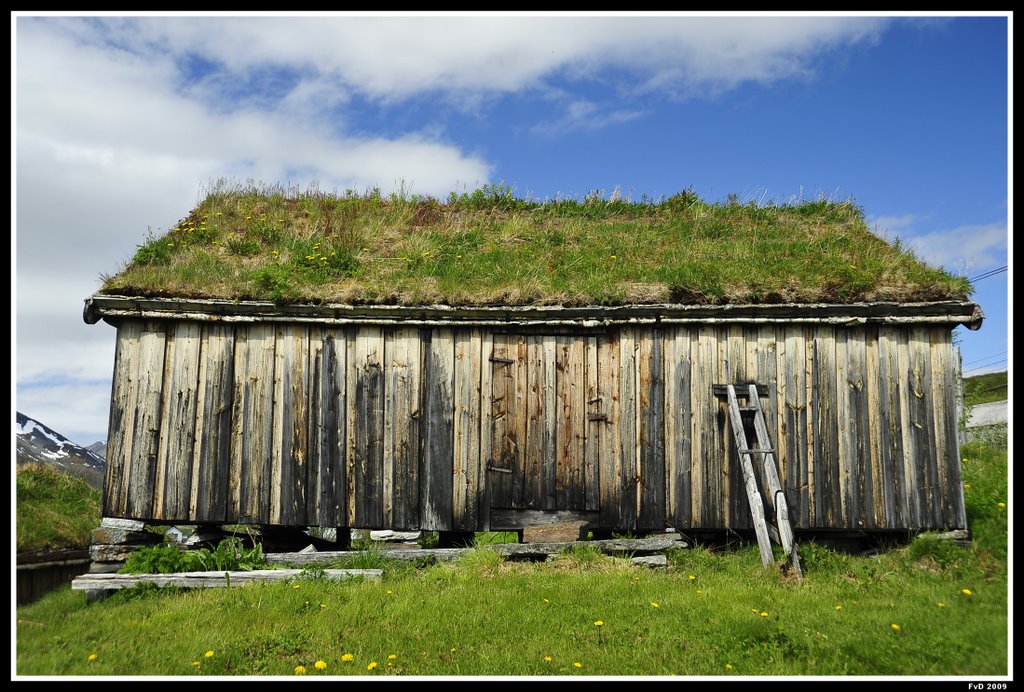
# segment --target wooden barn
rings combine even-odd
[[[85,302],[85,322],[104,321],[117,328],[103,515],[159,523],[216,523],[448,531],[513,530],[564,518],[594,529],[711,532],[752,529],[750,482],[762,491],[769,511],[784,499],[794,530],[871,532],[965,528],[956,399],[959,371],[952,330],[980,327],[982,315],[963,280],[930,268],[868,231],[856,205],[819,202],[768,209],[734,203],[709,205],[688,194],[660,202],[526,202],[490,193],[452,198],[448,203],[351,195],[302,197],[237,191],[214,194],[164,236],[141,245],[132,263]]]

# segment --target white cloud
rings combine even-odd
[[[1001,266],[1006,262],[1008,235],[1007,225],[1004,221],[988,224],[963,225],[952,229],[918,234],[901,234],[901,238],[925,261],[935,266],[942,266],[962,274],[972,273]]]
[[[582,99],[572,101],[566,105],[564,114],[554,120],[540,123],[534,126],[530,130],[533,134],[558,135],[575,130],[596,130],[644,117],[644,111],[621,109],[609,109],[587,100]]]

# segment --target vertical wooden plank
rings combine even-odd
[[[454,378],[453,461],[454,467],[452,509],[454,530],[465,531],[477,530],[477,499],[480,450],[479,427],[478,421],[480,416],[481,348],[482,332],[478,329],[456,331],[454,349]]]
[[[607,419],[606,425],[597,425],[599,452],[600,523],[602,527],[611,528],[621,527],[620,507],[621,483],[620,479],[622,458],[620,433],[622,412],[620,382],[621,371],[620,360],[620,330],[614,330],[597,338],[598,358],[598,397]]]
[[[931,383],[930,342],[926,328],[914,326],[911,331],[908,347],[908,353],[910,357],[910,371],[909,376],[912,396],[911,403],[911,432],[915,448],[915,463],[917,472],[918,492],[921,498],[921,528],[941,528],[941,522],[938,518],[936,490],[937,479],[934,459],[935,455],[934,424],[935,413],[931,399]]]
[[[489,505],[493,508],[511,508],[513,504],[513,479],[519,442],[515,425],[516,378],[519,368],[516,360],[518,356],[518,337],[495,333],[493,339],[492,360],[489,364],[491,371],[490,418],[490,457],[488,463],[488,487]]]
[[[480,408],[479,427],[480,450],[477,471],[478,484],[475,509],[478,531],[490,531],[490,473],[488,469],[492,455],[492,421],[490,417],[493,411],[492,405],[493,379],[494,371],[493,364],[495,334],[485,329],[481,334],[480,379],[479,404]]]
[[[691,331],[686,327],[681,326],[666,335],[665,375],[666,389],[665,414],[666,419],[667,513],[670,524],[678,529],[685,530],[692,526],[691,502],[691,469],[693,410],[691,396]]]
[[[526,438],[521,475],[522,500],[516,506],[532,509],[554,509],[554,469],[547,469],[544,465],[544,444],[546,431],[545,390],[546,384],[545,367],[544,336],[532,335],[527,337],[527,423]],[[546,499],[547,488],[544,481],[551,477],[550,489],[552,493],[550,504]],[[516,476],[520,476],[518,468]]]
[[[229,520],[241,523],[270,524],[271,460],[273,452],[273,409],[275,350],[276,341],[273,324],[254,324],[246,328],[240,327],[236,335],[234,370],[232,435],[231,444],[231,480]]]
[[[791,515],[795,528],[807,528],[810,522],[807,421],[808,417],[805,340],[803,331],[800,327],[788,326],[780,329],[780,348],[778,354],[778,371],[784,388],[780,393],[782,424],[779,443],[783,455],[782,464],[785,468],[785,485],[787,497],[790,501]]]
[[[131,467],[131,453],[135,416],[138,409],[138,363],[142,331],[142,322],[138,320],[127,320],[118,326],[117,331],[108,431],[107,456],[103,498],[103,516],[117,517],[124,516],[127,510],[127,492]]]
[[[851,447],[851,437],[857,424],[849,408],[851,383],[848,371],[848,329],[841,327],[835,329],[835,365],[836,387],[835,413],[837,421],[836,439],[837,457],[837,475],[834,488],[837,492],[836,505],[837,510],[829,527],[842,528],[855,528],[856,498],[855,499],[856,479],[855,459]]]
[[[553,444],[555,454],[557,509],[584,510],[586,506],[584,460],[584,442],[586,427],[586,412],[585,389],[587,384],[584,378],[586,352],[584,339],[576,337],[559,337],[555,343],[556,350],[554,367],[555,385],[553,389],[556,403],[554,407],[556,428]]]
[[[839,396],[837,379],[836,340],[834,329],[828,325],[815,328],[814,347],[814,414],[813,425],[815,433],[814,450],[814,466],[816,525],[822,528],[832,528],[840,526],[841,516],[841,504],[839,484],[839,445],[837,403]]]
[[[277,327],[277,340],[275,356],[275,448],[274,463],[277,468],[272,470],[272,479],[277,479],[277,487],[271,491],[272,505],[271,522],[288,526],[305,526],[307,521],[306,492],[308,444],[308,403],[309,327],[304,325],[283,325]]]
[[[871,506],[866,508],[867,520],[872,528],[890,528],[889,522],[892,518],[888,508],[893,495],[892,488],[887,475],[891,470],[891,462],[888,458],[888,431],[885,418],[889,416],[888,403],[888,374],[884,366],[879,325],[868,325],[867,330],[865,352],[865,381],[867,425],[866,434],[867,462],[872,485]]]
[[[378,528],[384,526],[383,499],[384,380],[383,365],[386,356],[383,329],[374,327],[362,327],[357,331],[354,349],[354,362],[349,364],[356,374],[355,391],[355,526],[362,528]]]
[[[960,459],[955,381],[959,367],[948,328],[933,327],[929,330],[931,343],[933,395],[935,404],[935,418],[936,460],[939,487],[937,493],[941,498],[941,521],[944,528],[964,528],[966,524],[960,468]]]
[[[868,336],[864,327],[848,330],[847,353],[848,364],[847,377],[849,399],[849,446],[852,457],[853,481],[852,495],[854,503],[851,520],[856,529],[868,529],[875,528],[873,505],[874,484],[870,456],[868,396],[872,381],[867,371],[867,354]]]
[[[586,406],[584,448],[584,465],[585,509],[589,511],[600,511],[600,464],[601,460],[600,447],[601,430],[607,426],[608,422],[603,399],[599,396],[599,353],[597,337],[590,336],[585,339],[585,395]]]
[[[622,327],[620,339],[620,377],[621,405],[620,426],[621,454],[619,507],[620,529],[633,530],[637,529],[640,470],[640,448],[639,425],[640,405],[638,393],[638,330],[633,327]]]
[[[907,518],[907,528],[918,529],[925,525],[923,506],[922,482],[916,462],[918,455],[924,452],[920,447],[920,433],[915,431],[915,425],[920,425],[916,411],[919,388],[920,370],[915,374],[913,370],[912,353],[915,349],[911,334],[913,329],[908,327],[899,334],[897,353],[899,365],[901,396],[901,406],[899,413],[901,420],[900,432],[902,437],[903,449],[902,461],[904,470],[903,486],[900,491],[906,499],[908,509]]]
[[[640,444],[639,465],[640,487],[638,514],[638,527],[642,530],[659,530],[665,527],[666,502],[665,483],[666,466],[665,459],[665,398],[664,333],[661,329],[645,330],[639,342],[638,360],[639,418],[639,440]]]
[[[740,460],[731,426],[728,421],[728,408],[725,400],[719,400],[718,443],[723,459],[722,465],[720,518],[721,526],[736,529],[748,529],[753,527],[751,511],[747,501],[746,483],[740,468]],[[738,325],[717,329],[718,341],[717,384],[730,384],[745,383],[749,381],[746,366],[746,350],[744,329]]]
[[[346,332],[345,347],[346,354],[345,358],[346,368],[344,374],[344,386],[346,407],[344,410],[346,435],[345,440],[345,503],[347,514],[347,526],[357,528],[367,528],[356,525],[356,518],[357,489],[356,481],[356,454],[357,442],[356,419],[357,414],[356,395],[358,375],[357,370],[356,344],[359,330],[355,328]]]
[[[804,360],[803,364],[804,374],[803,378],[806,389],[805,397],[807,418],[807,423],[802,431],[804,435],[804,444],[807,454],[807,467],[806,472],[808,512],[809,516],[807,527],[812,528],[821,525],[818,521],[818,510],[816,506],[816,490],[817,474],[816,463],[818,456],[816,449],[818,442],[818,433],[816,425],[817,390],[815,377],[817,359],[816,352],[818,347],[814,337],[815,333],[815,327],[808,327],[803,329]]]
[[[196,440],[192,462],[192,483],[188,513],[190,520],[198,522],[226,522],[229,493],[230,453],[232,419],[234,327],[220,324],[204,324],[202,328],[202,343],[200,359],[198,410]]]
[[[347,526],[346,491],[345,477],[346,427],[347,422],[345,392],[346,337],[342,330],[335,328],[310,328],[310,426],[309,437],[310,451],[307,481],[307,521],[310,526],[341,528]]]
[[[767,389],[767,395],[758,403],[762,410],[765,418],[766,434],[775,453],[775,468],[781,489],[785,492],[785,468],[778,460],[778,451],[782,445],[782,440],[777,433],[777,428],[779,401],[779,387],[777,369],[777,357],[776,353],[778,340],[775,328],[771,326],[763,326],[751,332],[749,336],[747,356],[747,372],[749,381],[764,385]],[[774,498],[768,497],[768,504],[774,512]],[[787,497],[787,507],[794,501]]]
[[[709,529],[724,528],[721,513],[723,467],[727,462],[725,455],[719,452],[720,438],[718,431],[719,420],[722,416],[720,403],[714,394],[712,388],[718,375],[718,340],[714,326],[706,325],[695,329],[697,338],[691,337],[693,352],[691,363],[692,391],[694,416],[692,437],[694,448],[691,465],[693,528],[698,529]]]
[[[169,324],[165,360],[164,402],[161,419],[161,430],[157,466],[156,492],[154,496],[153,517],[162,519],[183,521],[188,519],[192,485],[192,465],[197,429],[202,427],[201,411],[198,407],[201,382],[199,376],[201,347],[202,343],[199,322],[183,321]]]
[[[423,426],[422,431],[421,504],[422,528],[426,530],[452,531],[452,516],[454,437],[454,368],[455,336],[452,329],[443,328],[433,330],[426,352],[424,379]]]
[[[879,335],[880,366],[884,371],[886,415],[882,431],[884,445],[889,454],[882,459],[887,491],[888,528],[909,528],[912,524],[912,512],[907,492],[907,455],[904,435],[909,436],[909,418],[905,401],[906,393],[905,377],[901,362],[900,350],[905,347],[906,327],[882,327]]]
[[[156,464],[159,447],[160,423],[162,416],[166,336],[164,323],[153,321],[146,323],[140,336],[137,410],[134,421],[126,509],[126,518],[149,519],[151,514],[155,489]]]
[[[393,529],[413,529],[419,527],[419,489],[420,411],[422,372],[421,367],[420,330],[410,329],[389,330],[386,337],[385,351],[387,355],[385,389],[384,488],[384,524]]]

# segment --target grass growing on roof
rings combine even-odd
[[[379,191],[335,193],[220,182],[190,214],[162,235],[147,238],[124,269],[104,280],[102,293],[305,302],[479,305],[577,305],[901,301],[965,299],[971,290],[967,280],[928,266],[899,244],[886,242],[868,229],[862,210],[851,201],[820,200],[778,204],[703,201],[690,190],[659,200],[631,201],[592,193],[581,199],[532,200],[515,197],[507,185],[491,185],[440,200],[401,193],[384,196]]]

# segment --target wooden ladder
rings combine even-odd
[[[746,392],[736,390],[736,386],[731,384],[724,387],[728,402],[729,416],[734,433],[748,500],[763,564],[767,569],[774,561],[770,538],[783,547],[786,559],[791,565],[798,579],[803,579],[785,497],[778,475],[775,452],[771,445],[763,412],[761,408],[757,385],[749,384]],[[754,470],[754,458],[759,460],[764,490],[770,494],[775,515],[774,525],[766,521],[764,506]],[[752,420],[756,439],[756,448],[748,442],[746,423]],[[739,398],[746,399],[745,405],[740,405]]]

